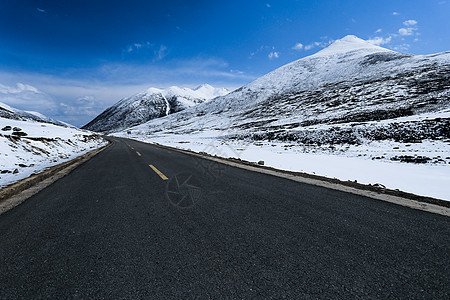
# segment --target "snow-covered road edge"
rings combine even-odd
[[[252,143],[243,143],[239,141],[232,141],[208,137],[200,138],[173,135],[159,136],[155,135],[150,137],[139,135],[116,133],[115,136],[127,137],[144,142],[167,146],[176,149],[189,150],[195,153],[206,153],[210,155],[230,159],[236,158],[255,163],[261,160],[265,162],[265,166],[284,171],[305,174],[327,178],[345,183],[349,182],[361,184],[363,186],[384,186],[386,190],[391,190],[424,198],[429,198],[450,201],[450,192],[450,165],[415,164],[376,160],[359,157],[351,157],[327,153],[303,153],[299,147],[293,147],[287,149],[283,147],[284,143],[277,145],[271,142],[270,145],[257,146]]]
[[[0,118],[0,189],[30,176],[41,172],[56,165],[69,161],[90,151],[102,147],[108,142],[97,134],[76,128],[65,127],[54,124],[38,122],[33,120],[20,120]]]
[[[108,141],[105,145],[87,152],[72,159],[54,166],[43,171],[11,184],[0,190],[0,215],[18,205],[30,197],[56,181],[70,173],[73,170],[82,164],[86,162],[107,148],[112,143]]]
[[[168,149],[208,159],[212,161],[252,171],[275,176],[303,183],[363,196],[378,200],[384,201],[411,208],[438,214],[446,216],[450,216],[450,202],[443,200],[414,194],[397,190],[387,189],[372,185],[368,185],[349,181],[343,181],[335,178],[331,178],[317,175],[299,172],[293,172],[262,165],[252,162],[240,159],[227,158],[209,154],[204,152],[197,152],[187,149],[169,146],[142,140],[134,139],[134,140],[156,146],[161,148]]]
[[[19,172],[16,174],[12,173],[8,174],[2,174],[2,177],[0,181],[0,190],[2,190],[10,185],[30,177],[31,176],[39,174],[51,168],[71,161],[98,149],[108,144],[108,142],[99,136],[96,141],[92,141],[86,145],[86,148],[78,150],[79,152],[66,153],[65,158],[58,157],[56,158],[52,156],[47,159],[39,161],[34,161],[30,158],[28,162],[33,162],[33,164],[29,165],[20,166],[20,165],[15,168]]]

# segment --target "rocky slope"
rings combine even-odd
[[[12,107],[4,103],[0,102],[0,117],[9,119],[18,120],[32,120],[40,122],[49,123],[67,127],[74,127],[74,126],[58,120],[53,119],[42,114],[38,112],[30,111],[23,111]]]
[[[153,119],[163,117],[175,113],[204,102],[219,96],[224,96],[230,92],[223,88],[215,88],[209,85],[205,84],[193,90],[188,88],[172,87],[164,89],[151,88],[143,92],[128,98],[124,98],[114,105],[106,110],[82,128],[98,132],[106,132],[115,131],[141,124]]]
[[[307,144],[362,143],[366,141],[391,139],[405,141],[419,141],[425,139],[449,139],[449,119],[440,117],[434,118],[431,113],[438,113],[450,109],[450,52],[428,55],[413,55],[399,53],[376,46],[354,36],[347,36],[314,55],[295,61],[276,70],[227,95],[172,116],[152,121],[136,128],[143,134],[165,133],[178,134],[186,134],[208,130],[223,138],[254,140],[276,140]],[[427,121],[413,117],[428,114]],[[380,124],[380,120],[391,121]]]
[[[138,140],[177,147],[224,157],[232,157],[254,162],[262,162],[267,166],[292,171],[297,171],[350,181],[374,185],[380,188],[397,189],[415,194],[449,200],[450,158],[450,52],[428,55],[413,55],[398,53],[372,45],[352,35],[338,41],[316,54],[288,64],[227,95],[176,114],[153,120],[145,124],[128,129],[131,133],[117,132],[113,135],[130,137]],[[198,166],[215,179],[221,176],[221,166],[212,163]]]
[[[47,168],[69,160],[108,143],[103,138],[88,131],[79,129],[56,121],[36,112],[25,112],[8,106],[4,104],[0,104],[0,189],[10,184],[42,171]]]

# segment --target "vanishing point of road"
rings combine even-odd
[[[64,177],[13,209],[0,216],[0,299],[70,299],[75,298],[94,299],[249,299],[280,298],[293,299],[411,298],[450,299],[450,218],[381,201],[224,165],[171,150],[130,140],[114,138],[112,145]]]

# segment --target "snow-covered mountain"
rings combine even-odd
[[[74,126],[64,122],[48,117],[38,112],[32,111],[23,111],[12,107],[4,103],[0,102],[0,117],[11,119],[20,120],[34,120],[40,122],[50,123],[63,126],[70,127],[74,127]]]
[[[354,36],[347,36],[317,53],[285,65],[226,95],[175,114],[160,118],[129,129],[131,136],[124,131],[113,134],[223,156],[232,156],[254,161],[265,160],[266,165],[297,171],[303,171],[348,180],[370,183],[381,183],[387,186],[426,195],[448,199],[448,186],[450,157],[450,52],[427,55],[415,55],[399,53],[373,45]],[[408,163],[425,164],[423,168],[415,167],[407,170],[401,166]]]
[[[320,124],[327,125],[384,120],[450,109],[450,52],[430,55],[413,55],[399,53],[376,46],[354,36],[347,36],[319,52],[311,56],[290,63],[226,95],[171,116],[152,121],[139,127],[151,133],[167,130],[171,132],[183,134],[195,130],[221,130],[228,135],[244,135],[248,138],[267,139],[285,139],[303,140],[310,143],[314,141],[309,131],[311,126]],[[305,130],[308,130],[307,139],[303,138]]]
[[[174,86],[166,89],[151,88],[143,92],[128,98],[124,98],[114,105],[106,110],[82,128],[98,132],[104,132],[115,131],[141,124],[153,119],[166,116],[171,114],[199,104],[219,96],[224,96],[230,92],[224,88],[215,88],[207,84],[204,84],[194,89],[182,88]]]
[[[4,108],[0,108],[0,189],[10,184],[18,181],[40,172],[47,168],[64,162],[107,144],[103,138],[88,131],[41,121],[22,116]]]

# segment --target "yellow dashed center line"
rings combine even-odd
[[[152,170],[160,176],[160,178],[164,180],[168,180],[168,178],[160,171],[154,166],[150,164],[149,167],[153,169]],[[136,152],[138,156],[142,156],[140,152],[136,151]],[[134,150],[131,146],[130,147]]]
[[[154,166],[150,164],[150,166],[149,164],[150,168],[154,169],[152,170],[154,171],[164,180],[168,180],[168,178],[161,172],[155,167]]]

